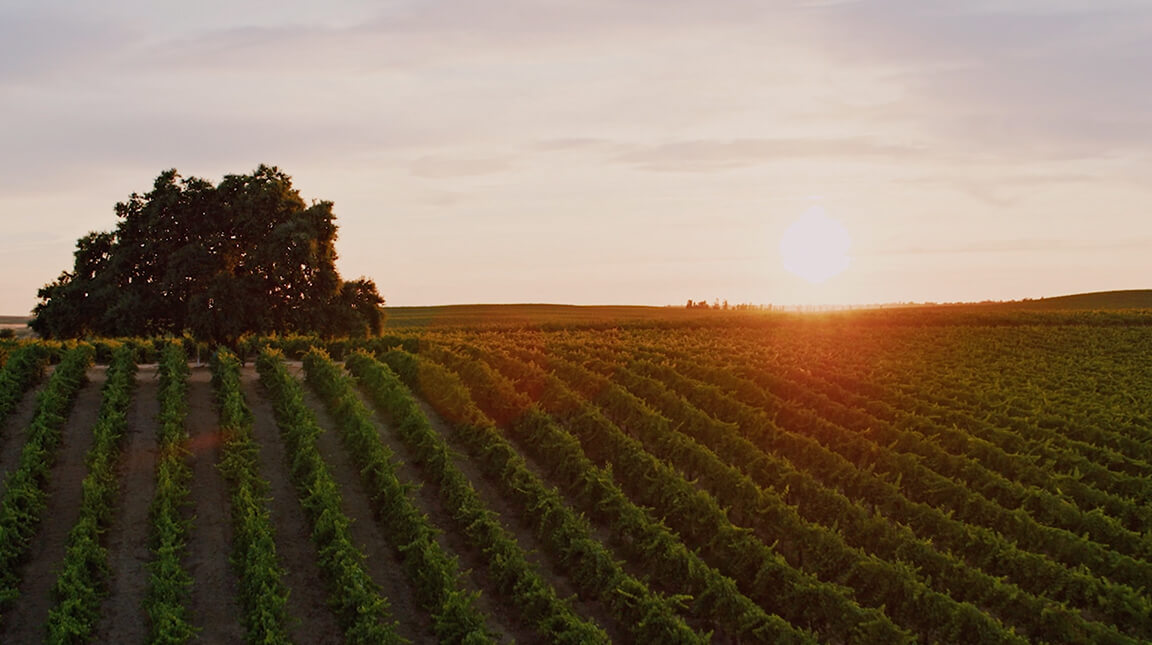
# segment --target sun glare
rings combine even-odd
[[[787,271],[813,283],[822,283],[843,272],[850,264],[849,252],[851,241],[847,230],[840,222],[827,216],[821,207],[812,207],[786,229],[780,241],[780,253],[782,264]]]

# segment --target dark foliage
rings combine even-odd
[[[199,338],[232,344],[242,335],[309,331],[328,336],[378,334],[382,323],[382,299],[371,279],[344,282],[334,268],[336,227],[330,201],[306,204],[283,171],[262,165],[250,175],[227,175],[217,187],[202,178],[181,178],[174,169],[162,172],[147,195],[135,194],[115,207],[119,222],[113,232],[93,232],[78,240],[74,267],[40,290],[31,327],[45,338],[64,338],[86,336],[142,336],[189,331]]]

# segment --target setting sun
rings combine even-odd
[[[827,216],[821,207],[812,207],[786,229],[780,241],[780,251],[781,261],[786,270],[812,283],[822,283],[843,272],[850,264],[849,252],[851,241],[848,232],[840,222]]]
[[[165,1],[0,0],[0,120],[0,228],[0,642],[303,642],[836,643],[1152,643],[1152,181],[1152,0],[805,0],[626,2],[428,0],[204,2],[198,12]]]

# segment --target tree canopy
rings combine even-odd
[[[313,332],[329,336],[381,333],[383,300],[371,279],[343,281],[335,268],[337,227],[329,200],[306,204],[283,171],[263,164],[251,174],[225,176],[218,186],[196,177],[182,178],[175,169],[162,172],[147,195],[135,194],[115,207],[118,223],[112,232],[92,232],[77,241],[74,267],[40,289],[31,327],[43,337],[65,338],[89,335],[134,336],[189,332],[208,341],[232,342],[245,333]]]

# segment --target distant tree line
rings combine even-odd
[[[328,335],[380,335],[384,301],[371,279],[343,281],[334,266],[336,230],[331,201],[305,203],[285,172],[263,165],[249,175],[228,175],[217,185],[195,177],[181,178],[175,169],[162,172],[147,195],[134,194],[115,208],[119,220],[113,232],[92,232],[77,241],[73,268],[39,290],[31,327],[43,337],[128,336],[190,333],[205,340],[232,344],[243,334],[306,332]]]
[[[773,305],[742,303],[732,305],[726,300],[715,299],[711,305],[705,300],[694,301],[688,298],[686,308],[691,309],[697,309],[729,311],[769,311],[773,309]]]

